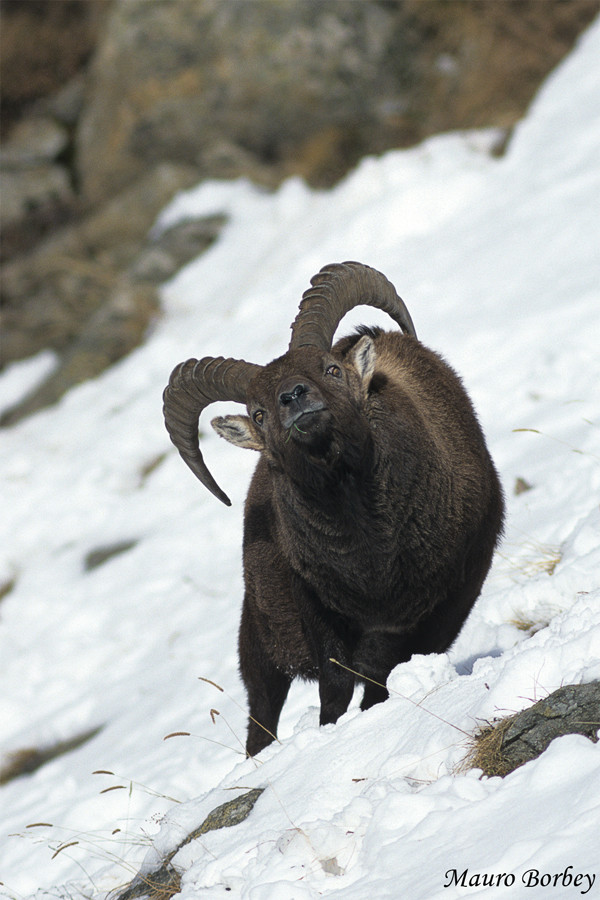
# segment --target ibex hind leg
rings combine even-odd
[[[409,659],[411,654],[406,635],[399,633],[380,630],[366,632],[361,637],[354,654],[354,668],[363,678],[365,687],[361,704],[361,709],[366,710],[378,703],[385,701],[390,696],[386,687],[387,677],[395,666]]]
[[[248,756],[254,756],[273,741],[276,735],[280,715],[291,685],[292,677],[277,667],[264,650],[249,610],[245,603],[242,618],[239,646],[240,670],[247,692],[249,709],[249,716],[246,749]]]
[[[387,699],[389,694],[385,686],[390,673],[398,664],[409,661],[414,654],[444,653],[453,644],[479,594],[484,575],[477,574],[472,582],[449,592],[443,603],[436,605],[432,611],[420,621],[418,627],[407,633],[376,631],[367,632],[362,636],[354,655],[354,669],[365,677],[365,688],[361,706],[363,710]]]
[[[366,681],[362,700],[360,705],[362,710],[368,709],[375,705],[389,698],[389,694],[386,688],[372,682]]]

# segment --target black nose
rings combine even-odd
[[[292,402],[297,401],[300,397],[308,392],[308,386],[302,383],[298,383],[291,386],[286,384],[279,395],[279,402],[281,406],[289,406]]]

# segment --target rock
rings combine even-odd
[[[86,80],[84,75],[80,73],[71,79],[56,92],[38,102],[36,109],[50,116],[56,121],[67,127],[75,126],[82,112],[85,100]]]
[[[137,898],[146,897],[152,900],[164,900],[179,891],[180,875],[170,863],[182,847],[209,831],[235,826],[245,820],[250,814],[257,800],[263,792],[265,788],[255,788],[214,809],[206,818],[200,827],[191,832],[174,850],[167,854],[160,868],[151,873],[138,874],[127,888],[116,896],[115,900],[133,900]]]
[[[362,156],[412,144],[437,131],[491,125],[502,126],[507,137],[542,80],[600,8],[599,0],[546,1],[520,0],[519,5],[488,0],[424,3],[419,0],[302,0],[245,0],[234,4],[217,0],[85,0],[55,0],[51,3],[3,3],[2,103],[3,145],[2,259],[8,261],[3,271],[2,365],[50,347],[62,356],[61,365],[38,391],[5,417],[5,423],[58,398],[72,384],[97,373],[141,341],[158,309],[157,285],[212,242],[223,221],[184,223],[171,235],[145,238],[157,215],[175,191],[205,178],[246,176],[270,188],[292,174],[322,188],[338,181]]]
[[[85,246],[89,255],[115,268],[128,268],[144,245],[159,213],[178,192],[196,184],[199,179],[198,171],[192,166],[163,163],[152,167],[135,183],[112,198],[95,213],[84,220],[78,227],[79,239]]]
[[[1,224],[4,241],[8,236],[8,232],[18,224],[24,223],[33,214],[56,207],[67,206],[74,201],[67,172],[63,167],[52,165],[33,165],[26,168],[3,170],[1,174],[2,184],[2,205]]]
[[[31,249],[39,239],[56,227],[60,227],[71,218],[76,201],[72,190],[68,173],[64,167],[57,165],[36,165],[24,169],[2,170],[0,176],[2,187],[2,202],[0,218],[0,229],[2,233],[2,242],[0,246],[0,258],[5,261]]]
[[[66,0],[55,0],[51,3],[29,2],[6,2],[2,1],[2,52],[0,56],[0,109],[3,143],[0,158],[2,189],[1,226],[2,230],[1,258],[6,260],[28,251],[39,241],[74,217],[78,206],[70,164],[73,128],[83,100],[82,70],[94,46],[103,19],[109,8],[105,0],[87,0],[83,3]]]
[[[4,266],[3,277],[3,310],[2,323],[4,364],[31,355],[49,346],[60,353],[65,352],[94,313],[104,305],[116,289],[122,274],[131,266],[146,243],[148,234],[159,212],[179,190],[192,186],[197,180],[197,173],[189,167],[163,165],[154,168],[138,181],[75,225],[70,225],[58,231],[39,245],[35,250]]]
[[[2,203],[0,209],[0,227],[2,231],[2,258],[8,258],[33,244],[39,233],[53,223],[61,224],[75,206],[75,198],[67,168],[55,162],[65,150],[69,139],[65,129],[47,116],[36,116],[22,121],[12,130],[9,140],[4,143],[0,152],[0,177],[2,185]]]
[[[10,754],[5,759],[0,761],[0,787],[16,778],[31,774],[49,762],[79,748],[99,734],[104,726],[99,726],[76,735],[69,739],[44,747],[36,748],[32,747],[23,749]]]
[[[68,142],[68,136],[64,127],[50,117],[44,116],[33,116],[18,123],[11,131],[9,140],[3,145],[0,151],[0,167],[9,169],[16,168],[21,169],[42,163],[55,161],[66,147]]]
[[[475,742],[474,751],[469,760],[468,768],[481,768],[485,775],[491,776],[496,775],[504,776],[525,763],[539,756],[556,737],[568,734],[581,734],[595,742],[600,728],[600,681],[584,684],[563,686],[522,712],[482,729]]]
[[[574,733],[583,735],[596,742],[597,733],[600,728],[600,681],[585,684],[564,686],[517,715],[503,734],[502,751],[508,765],[514,768],[540,755],[556,737]]]
[[[4,579],[0,582],[0,601],[10,594],[16,585],[17,581],[16,575],[11,577]]]
[[[226,216],[218,214],[197,219],[185,220],[150,239],[145,249],[140,253],[130,270],[131,275],[137,280],[149,280],[159,284],[174,275],[181,266],[200,255],[214,242],[227,220]]]
[[[52,94],[66,84],[76,73],[81,71],[94,47],[103,21],[110,8],[106,0],[86,0],[82,2],[71,0],[59,0],[30,2],[2,0],[2,52],[0,56],[0,78],[2,131],[5,136],[11,126],[31,110],[37,101]]]
[[[525,479],[521,477],[517,477],[515,481],[513,492],[515,496],[517,496],[528,491],[532,489],[532,485],[528,483]]]
[[[87,553],[84,560],[84,567],[85,571],[89,571],[102,565],[114,557],[123,554],[136,546],[138,542],[137,538],[118,542],[108,545],[96,548]]]
[[[71,343],[63,353],[58,365],[45,380],[15,406],[5,411],[0,417],[0,426],[13,425],[26,416],[55,403],[72,387],[98,375],[142,343],[154,318],[159,315],[159,300],[156,286],[148,283],[133,284],[123,275],[119,280],[116,275],[109,294],[97,311],[83,327],[79,328]],[[67,319],[65,326],[70,324]]]
[[[2,425],[14,424],[24,416],[57,401],[70,387],[100,373],[141,343],[159,310],[158,284],[212,243],[225,220],[220,215],[182,224],[154,237],[148,237],[157,215],[177,191],[192,186],[198,177],[191,167],[164,165],[159,166],[78,224],[66,227],[29,254],[5,266],[3,282],[4,302],[2,317],[3,359],[5,363],[35,354],[42,348],[51,347],[60,354],[60,363],[44,382],[0,419]]]
[[[523,113],[542,80],[600,8],[597,0],[572,0],[570,4],[521,0],[519,7],[490,0],[431,3],[416,0],[358,3],[353,0],[247,0],[233,4],[216,0],[115,0],[90,69],[87,102],[77,133],[77,165],[84,197],[91,203],[117,189],[161,159],[196,165],[203,177],[233,177],[244,174],[270,184],[296,173],[318,186],[327,186],[340,179],[362,156],[414,143],[430,134],[448,129],[495,125],[509,129]]]

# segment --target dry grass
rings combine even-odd
[[[111,896],[114,900],[134,900],[142,897],[148,900],[169,900],[181,891],[181,874],[173,867],[169,865],[148,876],[138,875],[132,884],[124,892],[114,891]]]
[[[460,769],[461,772],[474,768],[482,770],[483,774],[489,777],[496,776],[504,776],[513,770],[514,766],[507,760],[503,752],[503,740],[504,736],[513,722],[514,716],[510,716],[495,723],[488,723],[478,729],[473,736],[472,745]]]
[[[523,611],[515,610],[513,618],[509,619],[508,623],[529,636],[533,635],[547,627],[552,619],[562,611],[557,607],[551,607],[549,606],[544,609],[537,610],[535,616],[528,614]]]
[[[560,547],[550,545],[532,544],[532,554],[519,561],[517,565],[520,571],[529,576],[536,576],[542,574],[553,575],[556,568],[561,561],[562,557],[562,551]]]
[[[562,549],[559,545],[545,544],[529,538],[519,545],[519,557],[512,557],[502,554],[505,563],[510,572],[530,578],[546,574],[553,575],[562,558]]]

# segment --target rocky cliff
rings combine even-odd
[[[158,212],[177,191],[203,179],[247,176],[271,189],[293,174],[325,188],[342,178],[362,156],[411,145],[440,130],[499,125],[506,139],[542,81],[600,9],[599,0],[442,0],[426,3],[415,0],[106,0],[2,0],[2,62],[2,366],[50,347],[58,353],[59,364],[46,383],[3,419],[6,424],[59,398],[69,386],[100,371],[139,344],[159,310],[158,285],[216,238],[223,219],[197,222],[155,241],[147,236]]]

